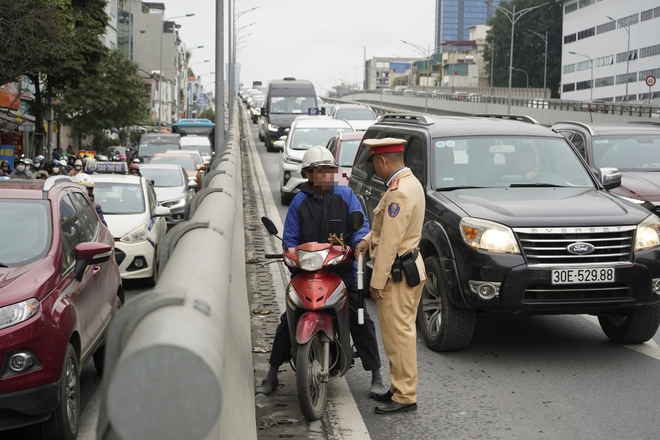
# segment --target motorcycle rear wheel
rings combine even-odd
[[[322,381],[323,351],[323,347],[318,334],[316,334],[306,343],[298,347],[296,367],[296,383],[297,387],[299,404],[302,412],[306,419],[310,421],[318,420],[323,416],[326,404],[327,390],[327,383]]]

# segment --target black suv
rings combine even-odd
[[[645,121],[633,122],[626,124],[596,123],[587,123],[572,121],[559,121],[551,127],[565,136],[576,148],[584,158],[594,172],[599,173],[601,168],[615,168],[622,173],[622,185],[612,191],[654,212],[660,207],[660,123],[649,123]]]
[[[604,170],[597,177],[565,137],[527,117],[484,115],[480,117],[432,117],[410,114],[387,114],[367,130],[363,139],[390,137],[406,139],[405,162],[426,190],[426,215],[420,247],[426,265],[427,279],[418,311],[418,326],[427,346],[436,351],[454,351],[467,347],[471,341],[476,316],[487,314],[528,315],[539,314],[590,314],[598,316],[602,329],[611,340],[626,344],[643,343],[654,336],[660,323],[660,218],[643,208],[607,191],[621,184],[620,172]],[[361,145],[356,156],[349,184],[361,202],[370,220],[385,186],[368,161],[369,149]]]

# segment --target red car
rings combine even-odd
[[[92,356],[96,367],[101,373],[103,367],[105,338],[109,324],[123,302],[124,296],[120,275],[114,256],[114,241],[109,231],[101,222],[85,188],[72,182],[69,177],[52,177],[46,180],[0,180],[0,228],[3,232],[0,241],[0,360],[0,431],[38,423],[45,438],[70,439],[77,435],[81,410],[79,371]]]
[[[348,185],[355,156],[361,141],[366,131],[358,131],[356,132],[338,132],[329,140],[326,146],[332,154],[339,167],[339,183],[343,185]]]

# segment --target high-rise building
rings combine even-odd
[[[493,5],[498,6],[501,0],[493,0],[489,1],[492,5],[488,4],[482,0],[436,0],[435,48],[434,52],[439,52],[448,51],[440,44],[446,41],[456,41],[469,40],[469,27],[476,25],[481,25],[486,24],[488,19],[494,16],[497,10]]]

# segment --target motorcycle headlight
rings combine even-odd
[[[495,222],[480,219],[466,218],[461,220],[460,225],[460,229],[462,237],[465,243],[477,249],[483,250],[491,252],[516,254],[520,253],[519,248],[514,236],[513,232],[510,228]]]
[[[297,268],[298,266],[292,259],[286,256],[283,257],[283,258],[286,265],[293,268]]]
[[[142,242],[147,240],[147,228],[144,224],[130,232],[124,235],[120,240],[121,242],[131,244]]]
[[[344,258],[344,254],[342,254],[330,260],[327,264],[328,266],[332,265],[336,265],[341,263]]]
[[[269,123],[268,126],[268,130],[271,131],[277,132],[279,130],[279,126],[272,124]]]
[[[322,251],[309,252],[305,251],[298,251],[298,259],[300,268],[307,271],[315,271],[321,269],[326,258],[330,250],[324,250]]]
[[[635,244],[634,251],[638,251],[650,249],[660,246],[660,218],[653,214],[642,221],[637,227],[635,237]]]
[[[39,310],[40,304],[38,300],[32,298],[21,302],[0,308],[0,330],[20,323],[34,316]]]

